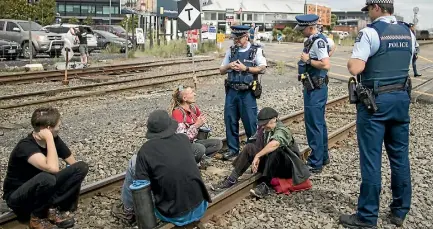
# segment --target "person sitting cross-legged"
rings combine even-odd
[[[221,140],[213,138],[205,139],[197,139],[199,131],[207,121],[205,116],[196,104],[196,94],[193,88],[180,85],[182,86],[177,87],[172,96],[171,106],[169,112],[172,112],[172,116],[179,124],[178,128],[177,133],[182,133],[186,134],[192,143],[193,148],[195,157],[197,162],[203,161],[202,159],[212,155],[217,152],[221,149],[223,145]]]
[[[132,156],[128,164],[125,179],[121,193],[121,202],[113,206],[112,211],[113,216],[128,224],[134,224],[136,219],[132,194],[130,186],[136,180],[145,180],[150,181],[150,186],[154,197],[155,213],[156,217],[163,221],[169,222],[179,226],[183,226],[190,223],[198,221],[204,214],[211,199],[205,186],[202,180],[200,172],[196,164],[189,139],[185,134],[177,133],[178,123],[170,117],[166,110],[156,110],[151,113],[147,123],[148,131],[146,135],[147,140],[142,146],[137,155]]]
[[[307,186],[303,185],[303,190],[308,189],[312,186],[308,179],[310,175],[309,171],[307,167],[300,158],[299,150],[296,142],[292,135],[291,131],[278,119],[278,113],[273,108],[265,107],[258,113],[258,123],[259,127],[255,135],[251,137],[239,156],[233,162],[234,168],[229,176],[223,180],[211,186],[214,191],[219,191],[230,187],[237,183],[238,179],[248,168],[251,164],[254,173],[260,172],[262,175],[263,182],[249,192],[257,197],[262,198],[268,194],[270,189],[269,187],[273,178],[293,179],[293,185],[303,184],[306,182]]]
[[[6,176],[3,188],[4,193],[3,197],[7,204],[17,216],[19,220],[26,220],[30,215],[30,220],[29,225],[30,229],[42,229],[65,228],[73,227],[75,220],[69,215],[69,211],[76,211],[81,184],[88,172],[88,165],[84,162],[76,160],[67,146],[58,135],[60,124],[60,114],[56,108],[39,108],[34,111],[31,120],[33,131],[26,137],[20,140],[10,155]],[[60,170],[59,162],[59,158],[62,158],[69,166]]]

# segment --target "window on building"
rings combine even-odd
[[[110,7],[108,6],[103,6],[103,14],[105,15],[109,15],[110,13]]]
[[[225,13],[218,13],[218,20],[225,20],[226,18],[224,17],[226,17]]]
[[[65,4],[57,4],[57,12],[60,13],[64,13],[65,11]]]
[[[97,15],[102,15],[103,13],[103,6],[101,5],[96,5],[95,7],[95,11]]]
[[[204,12],[204,19],[207,20],[211,20],[211,13],[209,12]]]
[[[211,13],[211,20],[217,20],[217,13]]]
[[[257,22],[263,22],[264,20],[264,14],[257,14],[257,13],[253,15],[253,20]]]
[[[240,20],[240,14],[236,14],[236,19]]]
[[[251,14],[246,14],[246,20],[249,21],[253,21],[253,15]]]
[[[266,22],[271,22],[276,19],[276,14],[266,14],[265,13],[264,18]]]

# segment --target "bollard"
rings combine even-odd
[[[154,203],[152,197],[150,183],[148,180],[134,180],[130,187],[132,194],[133,198],[134,210],[138,227],[140,229],[150,229],[156,227],[157,225],[156,217],[154,211]]]

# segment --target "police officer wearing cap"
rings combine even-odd
[[[252,136],[256,131],[257,127],[257,105],[256,98],[259,98],[261,93],[261,86],[258,80],[258,74],[264,74],[267,64],[262,50],[259,46],[249,43],[249,26],[236,25],[231,27],[232,31],[232,36],[234,40],[234,45],[227,50],[225,57],[220,68],[221,74],[229,74],[225,82],[226,94],[224,112],[224,119],[226,130],[227,143],[229,151],[223,155],[223,160],[229,160],[239,154],[239,120],[242,120],[245,131],[248,138]]]
[[[367,11],[373,23],[360,31],[355,41],[352,56],[348,63],[348,69],[351,74],[357,76],[356,95],[359,99],[356,104],[357,112],[357,134],[360,156],[361,183],[357,209],[357,213],[350,215],[342,215],[339,222],[344,226],[352,228],[375,228],[377,223],[381,189],[382,143],[384,142],[390,163],[391,171],[391,182],[392,198],[390,208],[389,221],[397,226],[401,226],[410,208],[411,202],[411,181],[409,155],[409,120],[410,90],[409,67],[415,47],[415,38],[407,26],[402,23],[397,22],[396,18],[392,15],[394,11],[393,0],[366,0],[366,5],[361,11]]]
[[[298,63],[298,80],[302,81],[304,88],[303,92],[304,100],[304,117],[308,143],[312,151],[308,159],[307,163],[311,172],[316,173],[320,173],[324,165],[329,164],[328,143],[328,139],[327,128],[325,118],[325,106],[327,102],[328,94],[328,90],[327,83],[328,79],[327,75],[330,68],[330,58],[329,56],[330,48],[326,37],[318,31],[317,24],[319,16],[311,13],[306,15],[297,15],[296,19],[298,23],[294,30],[300,30],[307,39],[304,44],[304,48]]]

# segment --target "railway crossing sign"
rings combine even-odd
[[[190,30],[197,29],[201,29],[202,25],[201,20],[201,7],[200,0],[180,0],[182,1],[178,1],[178,28],[180,32],[184,32]]]

